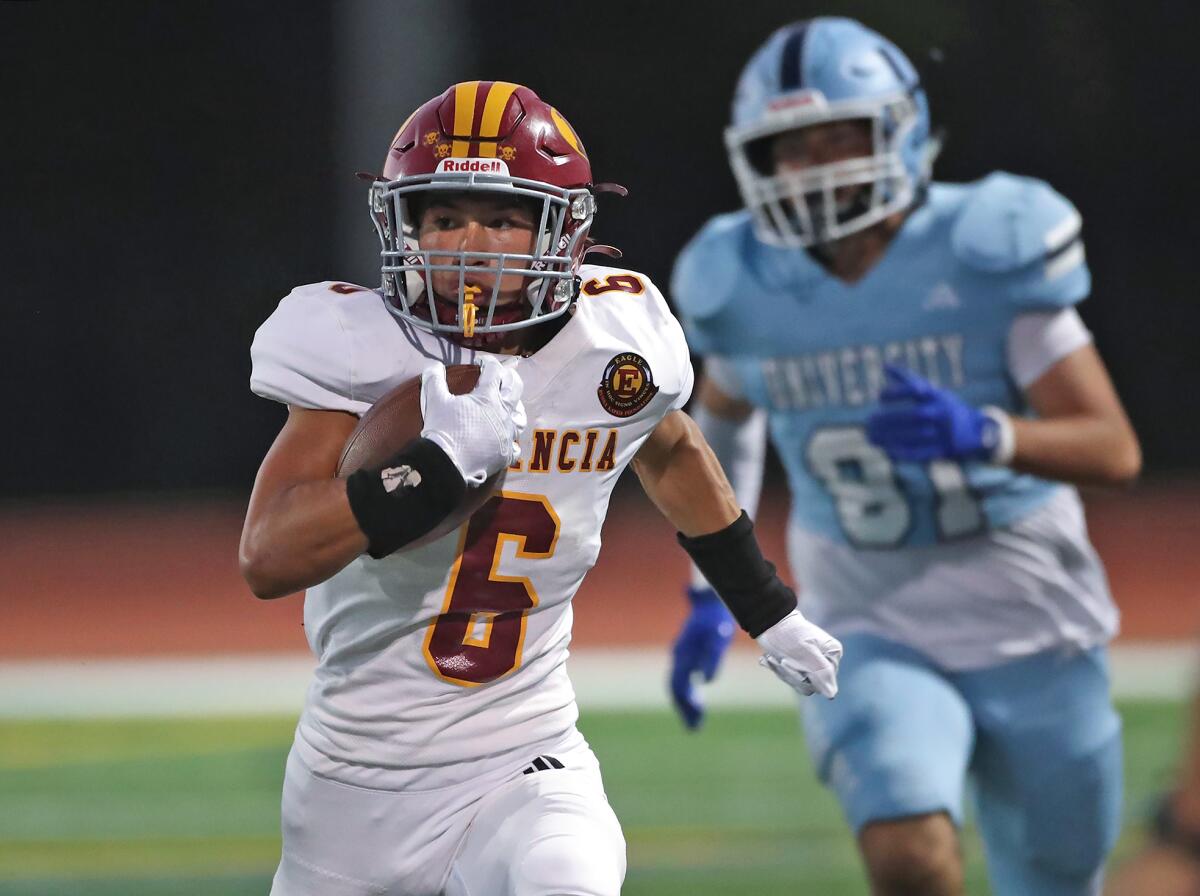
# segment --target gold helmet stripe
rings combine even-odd
[[[457,83],[455,90],[454,135],[471,134],[478,91],[479,81]],[[470,140],[455,139],[452,144],[451,157],[460,158],[469,156]]]
[[[404,121],[397,132],[397,139],[405,131],[419,110],[414,110]]]
[[[551,116],[560,133],[572,148],[579,153],[586,159],[587,155],[580,140],[571,126],[561,115],[556,109],[550,107]]]
[[[487,96],[482,117],[479,136],[484,139],[480,143],[480,157],[495,157],[497,153],[497,145],[495,141],[504,113],[513,94],[520,85],[509,82],[498,81],[493,83]]]

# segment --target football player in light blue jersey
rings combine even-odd
[[[786,468],[793,502],[788,529],[789,557],[810,617],[845,642],[839,697],[804,707],[805,732],[820,776],[837,794],[859,843],[874,893],[937,896],[964,892],[958,837],[965,785],[972,784],[994,892],[1003,896],[1077,896],[1099,892],[1105,857],[1117,834],[1121,785],[1120,723],[1110,700],[1105,648],[1118,625],[1103,569],[1088,540],[1075,483],[1127,483],[1140,471],[1139,445],[1075,305],[1091,287],[1075,208],[1042,181],[997,172],[969,185],[930,182],[935,147],[924,93],[910,61],[889,41],[850,19],[820,18],[782,28],[750,59],[738,85],[726,141],[746,210],[713,218],[680,254],[671,287],[693,349],[706,360],[696,416],[749,511],[757,505],[767,430]],[[700,576],[688,590],[694,608],[675,645],[671,691],[686,723],[697,725],[703,713],[694,681],[713,676],[734,627]]]

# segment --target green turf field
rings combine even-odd
[[[279,789],[293,722],[292,718],[152,721],[0,722],[0,896],[200,896],[265,894],[277,858]],[[581,725],[601,759],[609,794],[627,834],[630,864],[625,894],[649,896],[786,893],[828,896],[864,893],[851,841],[842,830],[836,806],[814,781],[789,712],[727,712],[714,717],[702,735],[685,736],[670,715],[639,713],[586,713]],[[1183,707],[1173,702],[1123,703],[1127,735],[1128,817],[1136,821],[1149,795],[1167,780],[1183,721]],[[972,841],[968,847],[973,893],[983,893],[979,847]],[[1136,831],[1123,838],[1122,851],[1136,841]]]

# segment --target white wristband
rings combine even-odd
[[[1015,453],[1015,435],[1012,421],[1008,413],[998,407],[989,405],[981,408],[981,412],[996,424],[996,443],[992,448],[989,461],[994,464],[1004,466],[1010,465]]]

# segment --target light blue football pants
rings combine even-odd
[[[918,652],[870,635],[843,637],[845,651],[839,672],[840,695],[832,702],[813,697],[802,701],[804,725],[809,747],[822,780],[834,790],[855,833],[869,822],[943,811],[961,826],[964,784],[971,783],[995,896],[1083,896],[1099,892],[1105,859],[1119,832],[1122,783],[1121,725],[1110,698],[1106,650],[1051,651],[990,668],[956,673],[940,670]]]

